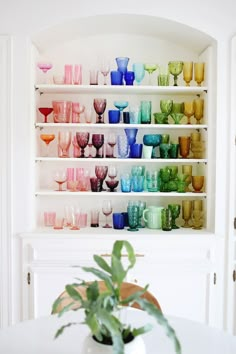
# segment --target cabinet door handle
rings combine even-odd
[[[232,276],[233,278],[234,283],[236,280],[236,271],[234,269],[233,274]]]
[[[99,257],[110,257],[113,255],[109,253],[104,253],[99,255],[101,256]],[[136,255],[135,253],[135,257],[139,258],[137,257],[143,257],[146,255],[137,253]],[[126,254],[122,254],[121,257],[128,257],[128,255]]]

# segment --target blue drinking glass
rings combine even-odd
[[[139,85],[140,85],[145,75],[145,73],[144,64],[142,63],[134,63],[133,65],[133,69],[135,76],[135,80],[138,86]]]
[[[118,71],[122,72],[123,76],[127,71],[127,68],[129,60],[129,58],[127,57],[117,57],[116,60]]]
[[[113,219],[113,228],[116,229],[124,229],[125,224],[124,221],[124,217],[123,213],[113,213],[112,217]]]
[[[135,143],[136,141],[136,137],[138,132],[138,128],[126,128],[124,129],[128,142],[128,144],[131,145]]]
[[[118,71],[111,71],[110,74],[111,81],[111,85],[123,85],[123,74],[122,72],[117,70]]]
[[[127,85],[133,85],[134,79],[135,81],[135,76],[134,71],[126,71],[124,75],[125,83]]]

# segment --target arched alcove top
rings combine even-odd
[[[71,21],[62,23],[56,26],[51,27],[32,36],[32,41],[41,53],[46,51],[65,42],[77,39],[82,36],[84,37],[104,34],[121,33],[135,35],[140,35],[159,38],[180,45],[184,46],[195,52],[200,53],[207,47],[216,41],[210,36],[196,29],[174,21],[162,18],[152,16],[140,15],[126,15],[122,14],[118,15],[102,15],[78,18]]]

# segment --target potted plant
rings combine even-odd
[[[173,328],[169,324],[162,312],[157,307],[142,296],[147,290],[148,285],[141,290],[131,295],[124,299],[121,298],[121,287],[126,278],[128,271],[135,266],[136,259],[133,247],[128,241],[120,241],[114,242],[110,265],[105,259],[98,255],[94,255],[94,260],[99,268],[89,267],[80,267],[86,272],[92,273],[94,275],[105,283],[107,291],[100,292],[97,280],[88,283],[84,281],[77,283],[66,285],[65,289],[71,301],[59,312],[59,316],[70,310],[84,310],[84,319],[83,323],[87,324],[91,332],[91,338],[97,342],[112,346],[113,350],[113,354],[123,354],[128,352],[125,348],[126,344],[133,341],[138,337],[151,329],[153,325],[147,324],[139,328],[133,328],[129,325],[122,323],[119,313],[124,306],[131,306],[135,303],[139,305],[142,310],[146,311],[149,315],[153,316],[158,323],[165,328],[166,334],[173,342],[176,354],[181,354],[181,346]],[[55,335],[56,338],[63,333],[64,329],[80,322],[72,323],[68,323],[59,328]],[[126,251],[128,263],[126,267],[122,264],[122,251],[124,247]],[[53,304],[52,312],[56,313],[59,305],[63,298],[59,297]],[[86,299],[78,292],[77,287],[79,286],[85,287],[86,293]]]

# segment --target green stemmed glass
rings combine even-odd
[[[169,99],[165,100],[160,100],[160,108],[162,113],[166,113],[168,116],[172,110],[173,104],[173,100]]]
[[[183,70],[183,64],[185,64],[181,61],[170,61],[168,64],[169,71],[174,77],[174,86],[178,86],[177,82],[178,78],[178,76]]]
[[[147,63],[145,64],[144,65],[144,70],[148,72],[149,76],[149,79],[148,84],[151,85],[152,83],[151,78],[151,74],[157,70],[158,66],[159,65],[151,63]]]
[[[168,207],[171,212],[172,220],[172,229],[176,229],[180,228],[176,225],[176,220],[179,216],[180,214],[181,206],[178,204],[168,204]]]

